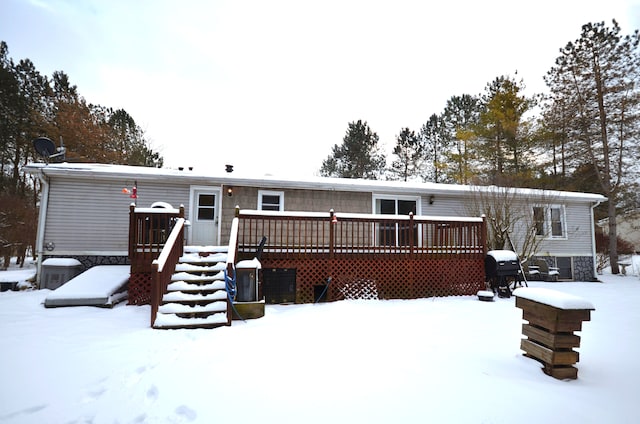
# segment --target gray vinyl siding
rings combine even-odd
[[[450,216],[465,217],[469,215],[468,211],[466,210],[464,198],[457,196],[453,196],[440,194],[438,195],[433,195],[433,203],[430,204],[430,195],[426,195],[422,196],[421,205],[422,207],[421,214],[425,216]]]
[[[134,181],[105,174],[104,177],[76,177],[56,176],[51,178],[44,242],[45,246],[50,242],[55,244],[55,250],[44,252],[48,255],[126,254],[127,250],[129,219],[129,206],[133,200],[121,191],[124,187],[132,188]],[[332,208],[338,212],[350,212],[371,213],[373,192],[367,190],[353,191],[300,189],[265,187],[265,189],[284,192],[285,210],[300,210],[326,212]],[[567,239],[543,241],[539,249],[539,255],[580,257],[592,255],[591,218],[590,203],[577,201],[573,203],[554,201],[554,204],[565,204]],[[148,178],[138,182],[137,206],[148,207],[155,201],[167,202],[177,208],[182,204],[185,208],[185,217],[190,218],[190,189],[192,185],[220,187],[221,181],[208,181],[171,177],[160,177],[152,180]],[[470,200],[458,194],[439,193],[434,195],[430,204],[431,193],[421,192],[419,214],[427,216],[468,216]],[[226,195],[226,186],[222,191],[221,202],[220,243],[226,243],[235,205],[251,210],[257,207],[258,187],[235,185],[232,198]],[[411,196],[406,191],[402,196]]]
[[[372,194],[368,192],[353,192],[318,190],[280,189],[266,188],[263,190],[280,191],[284,193],[284,211],[329,212],[332,208],[335,212],[362,213],[371,213]],[[241,209],[258,209],[258,192],[264,188],[240,186],[233,187],[233,195],[230,197],[225,194],[229,186],[225,186],[223,190],[221,228],[221,236],[220,240],[222,244],[228,243],[231,224],[237,206]]]
[[[55,244],[55,248],[44,253],[48,255],[72,255],[128,253],[129,205],[135,201],[121,191],[125,187],[132,188],[133,181],[116,181],[99,179],[72,179],[61,177],[51,179],[44,240],[45,247],[50,242]],[[171,184],[164,181],[156,183],[146,181],[138,185],[138,194],[137,205],[147,207],[157,200],[167,202],[176,207],[183,203],[188,208],[189,186]]]
[[[567,235],[566,239],[544,239],[538,247],[538,256],[593,256],[593,242],[591,234],[591,218],[590,203],[569,203],[556,200],[552,203],[565,206],[565,223]],[[456,196],[434,195],[433,204],[429,204],[429,195],[422,196],[422,214],[428,216],[468,216],[469,212],[465,204],[465,198]],[[513,239],[517,239],[518,234],[512,234]]]
[[[551,256],[593,256],[593,242],[591,234],[591,216],[590,205],[582,203],[564,203],[565,209],[567,239],[554,239],[542,241],[539,250],[541,256],[549,254]]]

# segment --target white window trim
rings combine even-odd
[[[567,229],[568,228],[566,216],[566,209],[565,205],[559,204],[550,204],[546,205],[535,206],[544,209],[544,220],[543,224],[544,234],[542,235],[538,235],[535,237],[540,237],[546,240],[568,240],[568,236]],[[551,213],[552,209],[560,209],[560,216],[562,228],[562,234],[557,236],[552,235],[552,226]],[[532,207],[531,213],[534,214],[534,211]]]
[[[258,190],[258,210],[262,210],[263,204],[263,197],[266,196],[279,196],[279,211],[284,211],[284,191],[282,191]]]
[[[380,194],[374,193],[372,196],[372,214],[378,215],[380,213],[376,211],[376,200],[396,200],[416,201],[416,215],[419,215],[421,210],[421,196],[410,196],[402,195],[384,194]],[[418,245],[421,246],[422,244],[422,231],[420,225],[418,228]],[[376,230],[374,227],[372,236],[375,241],[376,245],[379,245],[378,235]],[[399,233],[396,225],[396,232],[395,230],[396,239],[395,246],[399,245],[398,237]]]
[[[379,214],[376,211],[376,200],[401,200],[416,201],[416,215],[420,215],[421,210],[421,196],[391,195],[393,194],[375,194],[375,192],[372,196],[372,214]]]
[[[555,240],[567,240],[567,231],[566,210],[565,206],[560,204],[553,204],[549,205],[548,204],[546,218],[549,228],[548,239]],[[552,209],[560,209],[560,217],[562,228],[562,234],[558,236],[554,236],[552,233],[552,229],[551,212]]]

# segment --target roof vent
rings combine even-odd
[[[228,173],[232,173],[233,171],[233,165],[229,164],[226,164],[225,167],[226,172]]]

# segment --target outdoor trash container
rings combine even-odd
[[[239,261],[236,265],[236,295],[233,304],[233,319],[240,319],[244,320],[258,318],[264,316],[265,310],[265,303],[264,298],[260,299],[260,295],[261,291],[259,279],[259,273],[261,265],[258,259]]]
[[[579,361],[579,353],[573,349],[580,347],[580,336],[573,333],[582,329],[582,321],[590,321],[590,312],[595,309],[591,303],[579,297],[544,288],[519,288],[513,293],[516,297],[516,307],[523,309],[523,318],[529,324],[523,324],[522,331],[527,338],[521,340],[521,348],[527,356],[540,361],[543,365],[543,372],[558,379],[576,379],[578,370],[573,365]]]
[[[261,266],[260,262],[254,258],[255,259],[241,261],[236,264],[236,296],[235,300],[238,302],[254,302],[258,300],[258,273]]]

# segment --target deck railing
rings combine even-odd
[[[240,219],[239,224],[238,246],[239,252],[249,254],[255,251],[257,241],[266,236],[267,240],[262,253],[271,257],[284,256],[291,258],[320,257],[333,258],[337,255],[373,256],[378,257],[402,255],[412,258],[442,257],[452,255],[467,258],[484,258],[486,251],[486,230],[484,218],[448,217],[432,217],[408,215],[386,215],[339,213],[278,212],[239,210],[235,212]]]
[[[159,256],[152,263],[153,273],[152,277],[151,298],[151,326],[153,326],[155,321],[159,306],[167,287],[171,281],[171,277],[175,271],[176,265],[184,252],[183,248],[184,244],[184,228],[185,218],[179,218],[175,220],[173,227],[164,244]]]
[[[131,265],[131,272],[151,272],[151,262],[158,257],[178,219],[184,217],[184,207],[182,206],[178,209],[156,208],[139,208],[132,204],[130,208],[129,243],[128,248]]]

